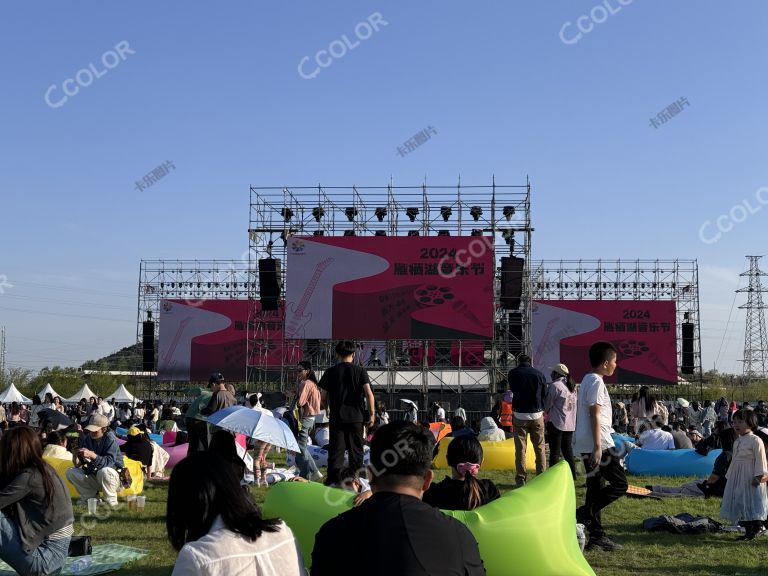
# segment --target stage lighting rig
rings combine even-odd
[[[412,223],[415,221],[416,217],[419,213],[419,208],[417,207],[408,207],[410,208],[406,208],[406,215]]]
[[[382,222],[383,220],[387,215],[387,208],[385,207],[377,207],[375,210],[375,215],[379,222]]]
[[[470,214],[474,220],[474,221],[478,221],[480,216],[483,214],[483,209],[479,206],[472,206],[470,209]]]
[[[440,211],[440,213],[444,220],[445,221],[447,222],[449,218],[452,214],[452,210],[451,207],[447,206],[441,206]]]

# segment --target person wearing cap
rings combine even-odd
[[[531,358],[525,354],[521,354],[518,358],[518,366],[508,372],[508,378],[509,389],[513,397],[513,414],[515,453],[516,481],[518,486],[524,485],[527,477],[526,466],[526,453],[529,434],[535,452],[536,470],[537,474],[541,474],[547,467],[545,452],[544,400],[547,384],[545,376],[531,365]]]
[[[67,478],[80,494],[80,504],[85,504],[89,498],[95,498],[98,492],[102,492],[108,505],[115,508],[118,504],[117,495],[121,488],[121,483],[118,471],[124,467],[123,457],[115,437],[109,427],[109,420],[101,414],[93,413],[86,425],[81,447],[75,454],[75,462],[78,467],[67,469],[66,474]]]
[[[236,400],[233,394],[228,390],[224,381],[224,376],[220,373],[214,373],[209,379],[209,386],[212,391],[212,395],[206,407],[199,412],[206,417],[224,408],[232,406],[236,404]]]
[[[547,417],[547,433],[550,452],[549,461],[550,468],[560,460],[561,453],[564,460],[569,464],[574,480],[576,476],[575,465],[572,446],[573,435],[576,424],[577,396],[575,383],[571,379],[567,366],[561,363],[553,367],[551,373],[552,382],[548,386],[545,402],[545,413]]]

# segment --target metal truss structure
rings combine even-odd
[[[247,299],[252,291],[249,282],[248,260],[246,256],[243,260],[142,260],[140,264],[137,323],[137,342],[143,345],[143,322],[154,321],[154,342],[158,342],[160,311],[160,304],[162,299],[177,299],[193,305],[204,300],[239,299]],[[148,397],[154,392],[158,392],[156,382],[143,382],[143,394]]]
[[[530,284],[531,224],[530,182],[516,186],[497,185],[494,180],[488,185],[433,186],[425,183],[417,186],[341,187],[319,185],[315,187],[251,187],[249,238],[249,297],[251,301],[248,334],[247,368],[249,389],[276,387],[282,389],[293,382],[291,374],[300,357],[309,357],[320,372],[335,363],[331,341],[310,340],[297,348],[282,339],[282,330],[277,330],[284,311],[261,311],[257,259],[274,258],[281,261],[281,288],[286,284],[286,239],[292,235],[313,236],[483,236],[491,238],[497,265],[502,256],[513,256],[524,259],[521,307],[514,311],[499,308],[499,271],[495,275],[495,334],[493,340],[477,342],[392,340],[381,343],[377,349],[370,343],[361,343],[360,361],[367,366],[374,385],[381,391],[417,390],[424,394],[434,390],[469,391],[495,391],[496,383],[506,378],[510,352],[530,351],[531,288]],[[281,365],[268,364],[267,353],[278,345],[285,351]]]
[[[764,311],[765,307],[762,294],[768,290],[762,283],[762,277],[768,275],[759,268],[759,261],[763,256],[747,256],[750,264],[749,271],[739,274],[743,277],[748,277],[748,286],[736,291],[740,293],[747,293],[747,303],[738,307],[746,310],[745,338],[743,360],[743,376],[748,380],[765,378],[768,374],[768,337],[766,333],[766,327]]]
[[[694,377],[701,384],[702,376],[698,272],[697,260],[549,260],[537,261],[532,264],[532,299],[580,300],[674,300],[676,304],[676,325],[678,365],[682,365],[682,340],[681,327],[683,323],[694,323]]]

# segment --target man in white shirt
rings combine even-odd
[[[612,437],[612,405],[603,377],[612,375],[616,369],[617,352],[613,345],[607,342],[597,342],[590,347],[589,356],[592,372],[586,375],[582,381],[578,391],[577,420],[574,438],[574,452],[581,454],[587,475],[587,490],[584,505],[577,509],[577,522],[584,524],[589,533],[588,549],[597,548],[607,551],[612,551],[622,547],[606,537],[601,520],[601,510],[625,494],[628,486],[625,473],[620,460],[620,456],[616,454]]]
[[[637,442],[637,446],[647,450],[675,450],[674,438],[672,434],[661,429],[663,423],[661,419],[654,415],[652,427],[646,430],[641,433]]]

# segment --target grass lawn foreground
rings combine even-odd
[[[598,576],[648,575],[669,576],[725,575],[732,576],[763,576],[768,574],[768,537],[747,543],[735,542],[736,533],[693,536],[646,532],[641,528],[644,518],[666,514],[673,515],[684,512],[707,516],[719,521],[720,499],[679,498],[662,500],[632,499],[624,497],[610,507],[602,516],[609,535],[624,546],[622,550],[609,553],[598,551],[586,552],[586,558]],[[149,550],[148,556],[126,567],[117,574],[155,576],[170,574],[176,557],[166,537],[165,514],[168,484],[154,483],[146,488],[147,503],[144,512],[128,511],[125,503],[108,517],[93,523],[86,519],[90,529],[84,532],[91,535],[94,544],[117,543]],[[512,471],[482,471],[479,476],[492,479],[502,492],[512,489],[515,477]],[[630,484],[642,486],[649,484],[681,484],[691,478],[628,477]],[[84,507],[75,506],[75,532],[82,530],[80,519],[86,511]],[[577,502],[584,502],[584,477],[577,479]],[[251,492],[260,504],[264,499],[267,488],[251,488]],[[442,479],[445,471],[437,470],[436,480]]]

